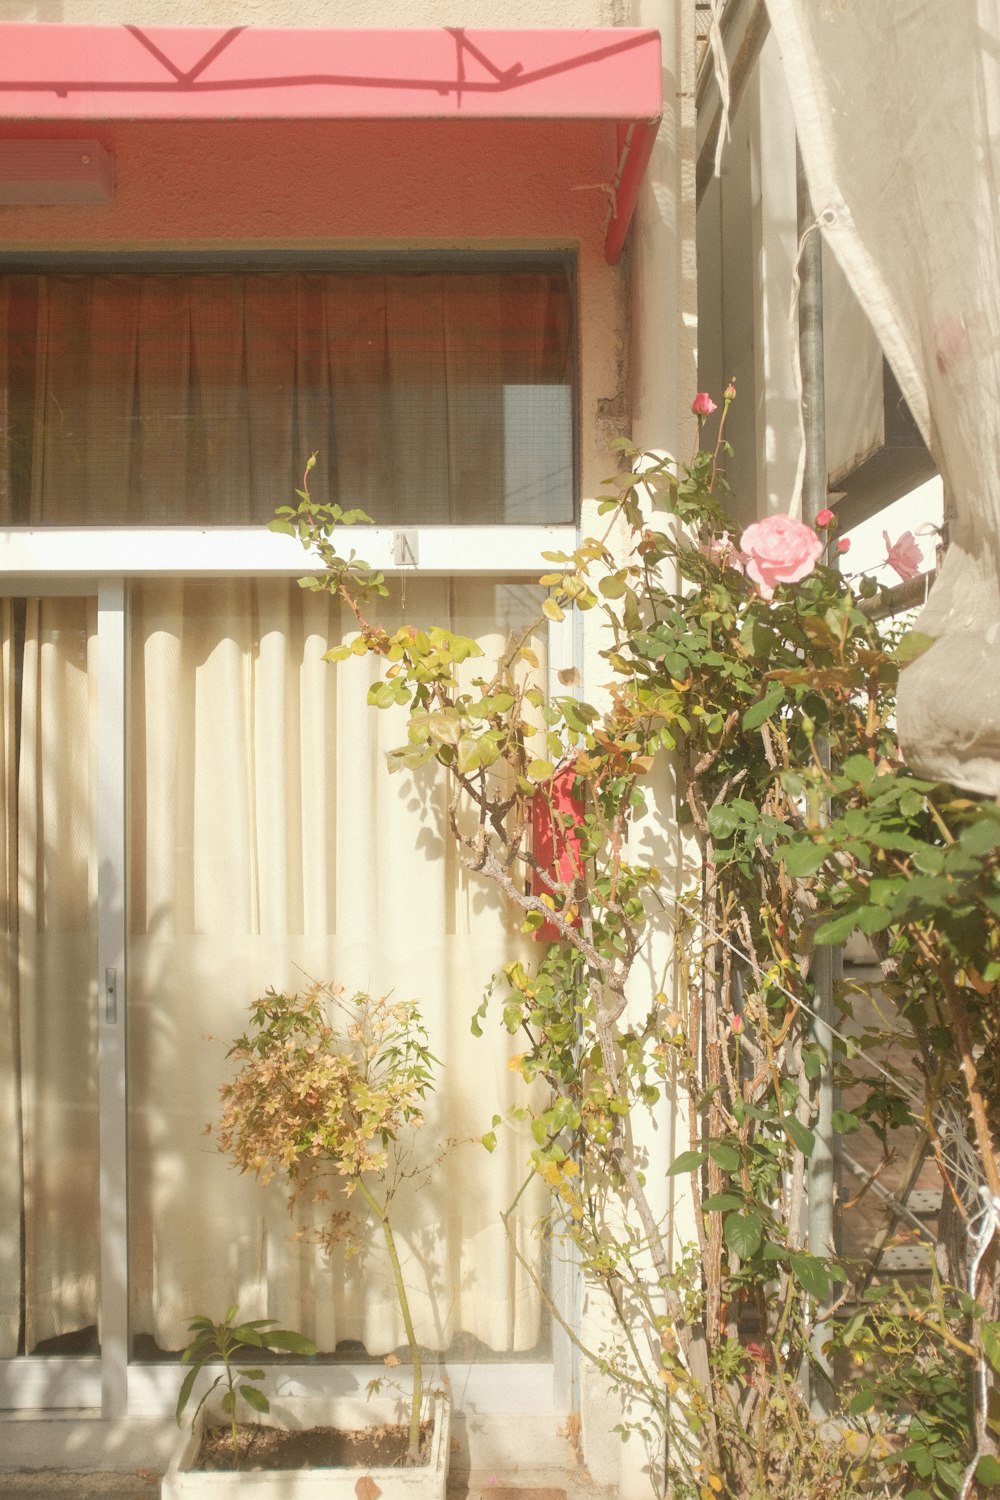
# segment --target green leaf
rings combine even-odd
[[[245,1385],[240,1387],[240,1393],[249,1406],[259,1412],[266,1413],[270,1411],[269,1401],[262,1391],[254,1386]]]
[[[894,918],[891,911],[876,905],[872,905],[859,910],[857,914],[857,925],[859,930],[869,936],[892,925]]]
[[[710,1157],[720,1169],[729,1172],[734,1172],[739,1169],[740,1161],[739,1153],[733,1146],[721,1141],[710,1141],[707,1147]]]
[[[975,855],[983,855],[991,853],[1000,845],[1000,825],[992,813],[980,817],[963,830],[958,842],[964,851]]]
[[[785,1129],[799,1151],[806,1159],[810,1158],[815,1147],[815,1133],[793,1116],[786,1116],[784,1120]]]
[[[1000,1373],[1000,1322],[983,1322],[979,1328],[979,1334],[984,1354],[994,1371]]]
[[[722,1192],[708,1196],[702,1201],[702,1209],[707,1212],[726,1212],[742,1208],[743,1204],[743,1198],[733,1193]]]
[[[843,764],[843,774],[853,783],[864,788],[869,788],[875,778],[876,768],[866,755],[857,753],[847,757]]]
[[[808,876],[816,872],[825,861],[830,851],[825,843],[810,840],[798,842],[789,846],[781,852],[781,858],[788,875],[793,878]]]
[[[739,813],[733,808],[723,803],[710,809],[708,815],[708,825],[713,837],[724,840],[729,838],[740,824],[741,820]]]
[[[381,708],[390,707],[396,700],[395,684],[391,682],[379,682],[371,687],[368,692],[367,699],[369,705]]]
[[[832,1112],[831,1124],[834,1131],[841,1134],[850,1134],[856,1132],[860,1127],[860,1121],[853,1113],[840,1109],[836,1109]]]
[[[784,688],[779,684],[771,687],[763,699],[746,710],[742,719],[742,727],[745,732],[758,728],[768,719],[784,700]]]
[[[916,659],[927,651],[935,642],[935,637],[919,631],[907,631],[902,636],[893,654],[894,660],[900,664],[906,664]]]
[[[314,1356],[317,1351],[315,1343],[309,1338],[293,1330],[277,1329],[269,1332],[266,1336],[266,1342],[269,1347],[283,1350],[303,1356]]]
[[[851,907],[845,912],[821,924],[815,935],[815,943],[823,945],[836,945],[844,942],[859,926],[859,908]]]
[[[763,1228],[760,1220],[754,1215],[732,1213],[724,1220],[723,1231],[725,1241],[729,1249],[743,1260],[751,1258],[763,1242]]]
[[[175,1413],[177,1425],[180,1425],[183,1412],[191,1395],[196,1380],[200,1372],[200,1365],[193,1365],[186,1374],[179,1393]]]
[[[819,1259],[805,1252],[794,1252],[789,1257],[790,1270],[795,1279],[808,1294],[821,1302],[830,1295],[830,1280],[825,1267]]]
[[[482,1144],[490,1153],[494,1152],[497,1146],[497,1139],[496,1132],[492,1130],[483,1134],[480,1139]]]
[[[457,752],[457,769],[462,774],[468,774],[479,768],[481,763],[480,742],[472,736],[464,736],[458,741]]]
[[[991,1487],[1000,1487],[1000,1461],[992,1455],[985,1455],[980,1458],[976,1467],[975,1476],[977,1483]]]
[[[700,1168],[706,1160],[705,1155],[698,1151],[690,1150],[681,1153],[674,1161],[668,1169],[666,1175],[673,1176],[687,1174]]]

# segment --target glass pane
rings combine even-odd
[[[431,1163],[445,1140],[458,1140],[426,1180],[404,1185],[393,1206],[419,1338],[429,1347],[490,1359],[533,1356],[543,1348],[544,1322],[537,1292],[510,1250],[498,1213],[511,1205],[522,1182],[531,1140],[509,1140],[489,1158],[477,1140],[514,1096],[505,1033],[472,1038],[469,1023],[489,976],[522,946],[495,891],[460,866],[444,833],[446,789],[430,770],[388,778],[384,751],[406,739],[405,714],[376,712],[365,703],[373,668],[359,657],[333,668],[321,654],[353,630],[335,602],[282,580],[202,583],[177,579],[142,583],[131,598],[129,980],[132,1324],[139,1358],[182,1348],[191,1316],[239,1304],[244,1316],[272,1316],[313,1336],[326,1353],[383,1355],[405,1342],[383,1250],[369,1238],[363,1255],[327,1254],[314,1235],[345,1202],[336,1187],[305,1221],[288,1216],[285,1185],[242,1178],[217,1151],[205,1125],[218,1117],[218,1088],[229,1073],[226,1048],[247,1026],[248,1006],[270,986],[295,991],[313,978],[420,1002],[442,1073],[418,1149]],[[475,637],[493,654],[538,615],[539,593],[530,585],[407,579],[406,613]],[[516,1222],[522,1254],[538,1265],[540,1201],[526,1192]],[[543,637],[533,643],[545,668]]]
[[[94,852],[96,605],[86,599],[0,600],[2,799],[4,866],[0,1006],[0,1355],[92,1353],[97,1349],[99,1235],[96,875]]]
[[[380,268],[224,273],[9,274],[0,285],[0,524],[60,525],[263,524],[291,498],[311,452],[319,455],[316,496],[363,509],[383,524],[571,522],[574,512],[572,393],[575,367],[571,283],[566,265],[548,264],[513,268]]]

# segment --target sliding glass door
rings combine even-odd
[[[499,1216],[518,1195],[532,1142],[513,1138],[489,1158],[477,1138],[515,1099],[503,1036],[474,1040],[468,1024],[486,981],[519,943],[497,893],[460,866],[445,837],[445,789],[430,771],[388,779],[384,752],[405,738],[405,717],[369,709],[370,663],[357,658],[334,669],[322,655],[352,627],[333,600],[276,577],[101,580],[95,594],[0,598],[0,758],[4,831],[0,1022],[0,1258],[0,1407],[170,1410],[190,1317],[230,1306],[304,1329],[336,1363],[381,1359],[404,1342],[388,1272],[376,1247],[360,1257],[321,1241],[328,1206],[318,1205],[314,1222],[290,1221],[280,1183],[266,1189],[234,1172],[205,1130],[216,1114],[229,1043],[245,1028],[248,1005],[269,986],[297,989],[313,978],[419,1001],[442,1069],[425,1133],[428,1173],[399,1194],[395,1219],[420,1340],[446,1364],[488,1370],[518,1361],[518,1386],[551,1382],[552,1337],[538,1283],[547,1273],[535,1227],[543,1206],[539,1192],[522,1194],[510,1243]],[[479,640],[488,658],[537,616],[538,590],[520,581],[471,578],[410,579],[405,608]],[[532,642],[545,672],[547,631]]]

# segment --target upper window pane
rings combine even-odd
[[[378,523],[395,525],[560,523],[574,515],[572,294],[565,265],[508,268],[362,268],[292,271],[11,274],[0,279],[0,429],[0,525],[243,525],[267,522],[277,505],[288,503],[310,453],[319,453],[314,494],[365,509]]]

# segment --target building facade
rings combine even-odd
[[[420,999],[442,1067],[432,1126],[459,1146],[401,1214],[421,1340],[441,1355],[470,1433],[502,1428],[522,1454],[527,1422],[542,1453],[567,1413],[583,1410],[585,1453],[596,1476],[630,1490],[612,1402],[574,1353],[508,1246],[499,1219],[523,1178],[526,1142],[488,1159],[474,1140],[512,1099],[501,1031],[473,1041],[468,1018],[516,938],[500,904],[449,856],[433,784],[386,780],[383,758],[401,727],[367,710],[365,667],[334,670],[320,659],[348,627],[327,598],[298,589],[302,551],[265,527],[315,451],[314,493],[369,511],[376,524],[357,548],[395,583],[395,609],[495,644],[531,614],[541,551],[588,534],[615,436],[669,452],[688,445],[694,375],[693,16],[674,0],[552,0],[506,6],[502,32],[485,4],[258,2],[221,6],[154,0],[122,10],[105,0],[15,4],[0,62],[0,385],[5,441],[0,467],[4,794],[7,859],[0,1069],[5,1073],[0,1405],[50,1410],[102,1405],[106,1416],[172,1411],[187,1320],[234,1303],[310,1333],[330,1362],[288,1381],[353,1380],[402,1341],[382,1265],[368,1256],[341,1263],[292,1233],[281,1194],[239,1180],[203,1133],[250,999],[309,977]],[[535,642],[545,671],[577,667],[586,696],[599,692],[598,635],[566,625]],[[547,1261],[525,1199],[518,1246],[573,1324],[591,1315],[569,1268]],[[671,1159],[668,1128],[652,1150]]]

